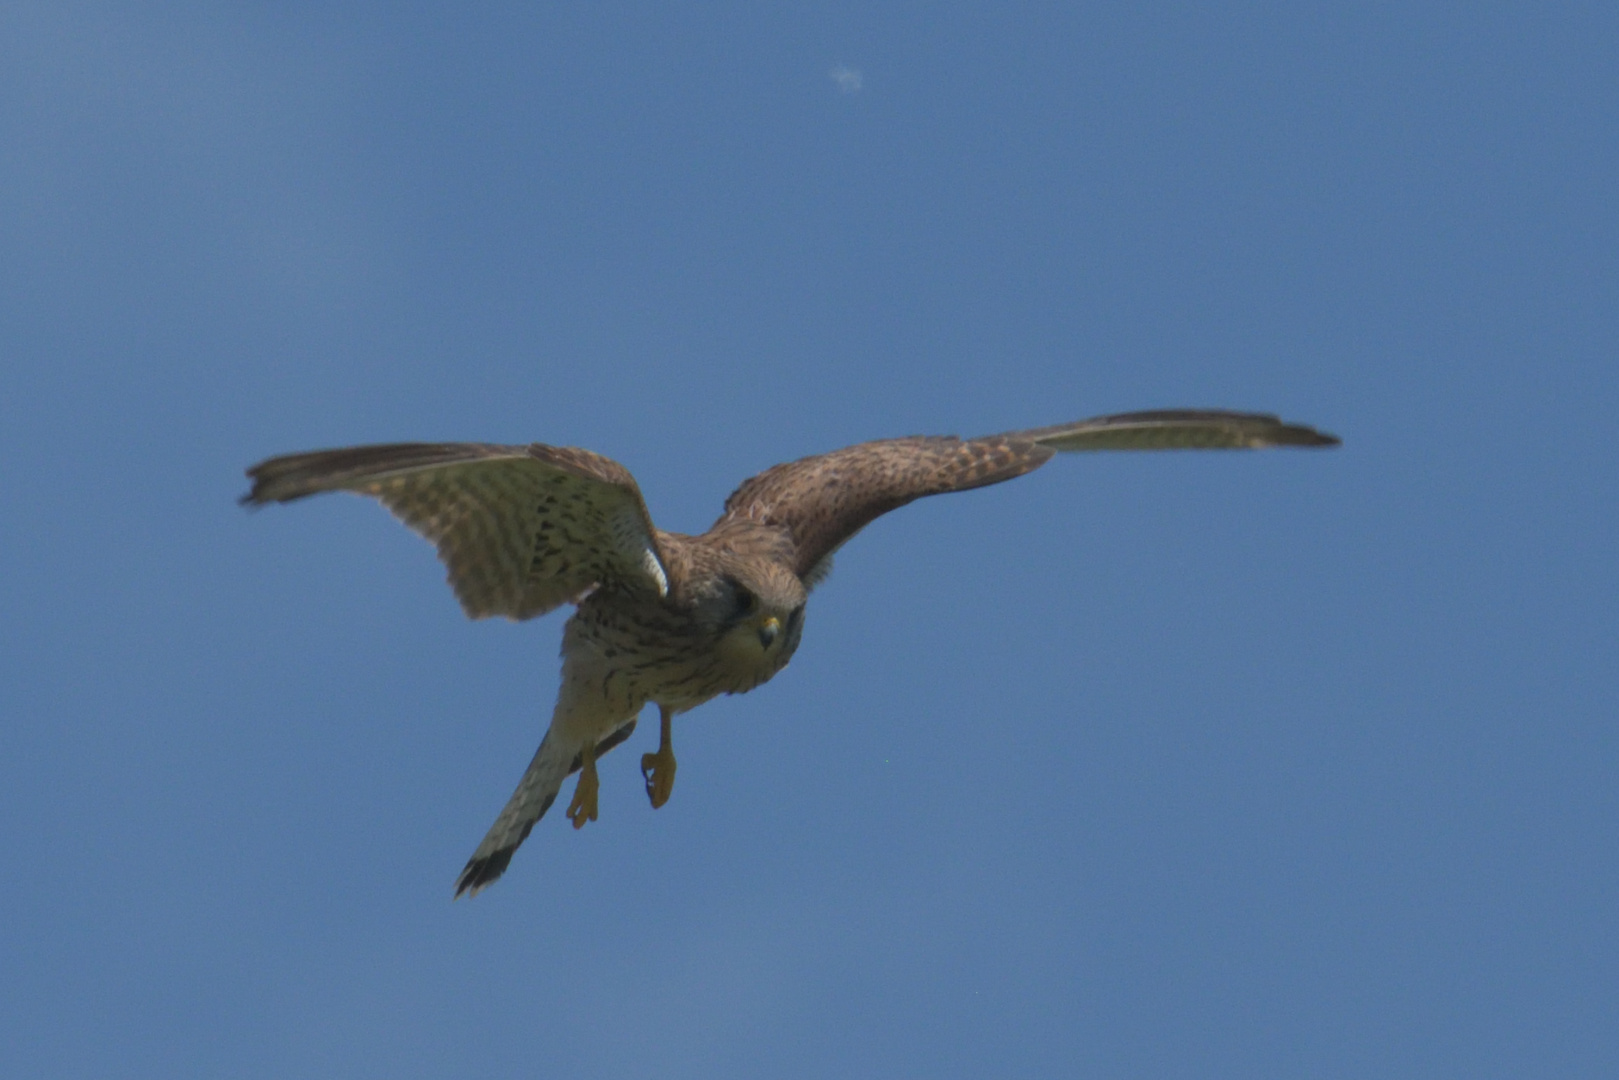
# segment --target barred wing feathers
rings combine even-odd
[[[586,450],[533,444],[528,446],[458,443],[365,446],[282,456],[266,460],[246,471],[254,484],[242,503],[252,506],[291,501],[322,492],[344,490],[375,497],[408,526],[435,544],[463,610],[473,619],[499,615],[526,620],[575,599],[594,585],[612,583],[666,594],[668,583],[654,528],[634,478],[621,464]]]
[[[1099,417],[1067,424],[962,440],[953,436],[914,437],[870,442],[776,466],[744,482],[727,500],[721,522],[741,518],[786,529],[796,546],[795,570],[812,588],[830,568],[830,558],[836,549],[877,517],[921,497],[1004,482],[1037,469],[1058,452],[1093,450],[1203,449],[1246,449],[1277,446],[1323,447],[1339,445],[1339,439],[1306,426],[1286,423],[1271,415],[1211,410],[1160,410]]]

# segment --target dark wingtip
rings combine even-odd
[[[1280,429],[1282,437],[1273,440],[1277,445],[1326,448],[1339,446],[1343,443],[1339,436],[1302,425],[1285,425]]]
[[[259,497],[261,484],[258,477],[259,464],[245,469],[244,473],[251,483],[250,490],[238,497],[237,504],[245,509],[252,510],[264,505],[263,500]]]
[[[251,485],[250,489],[238,498],[238,504],[250,510],[257,509],[277,501],[285,501],[285,497],[279,497],[270,490],[273,484],[273,476],[269,475],[270,469],[279,459],[268,459],[243,470]]]
[[[471,859],[458,877],[453,899],[458,899],[464,894],[473,896],[500,878],[506,870],[516,849],[516,845],[493,852],[489,855]]]

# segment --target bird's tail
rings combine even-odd
[[[547,732],[517,787],[459,876],[455,895],[475,895],[505,873],[514,852],[553,803],[578,754],[579,747],[563,745],[554,729]]]
[[[547,732],[517,787],[457,879],[455,896],[475,895],[499,878],[506,870],[514,853],[554,802],[566,777],[581,768],[581,747],[562,740],[554,728]],[[598,756],[627,739],[635,727],[636,719],[632,718],[598,743],[596,752]]]

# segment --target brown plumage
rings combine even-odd
[[[646,703],[658,703],[662,720],[661,748],[642,762],[654,807],[667,800],[675,773],[669,719],[718,695],[750,691],[787,665],[801,638],[806,594],[828,573],[833,552],[876,517],[924,496],[995,484],[1035,470],[1060,451],[1337,446],[1337,438],[1263,414],[1177,410],[1126,414],[972,439],[921,436],[870,442],[772,467],[740,485],[709,532],[695,537],[655,530],[633,477],[623,466],[591,451],[542,445],[396,444],[312,452],[269,459],[247,470],[253,486],[242,502],[253,507],[339,489],[373,496],[436,545],[453,589],[469,617],[531,618],[570,601],[579,606],[564,630],[562,683],[549,730],[511,798],[457,880],[456,894],[477,892],[502,875],[513,853],[554,800],[567,774],[583,770],[569,814],[576,828],[596,817],[596,757],[627,739]]]

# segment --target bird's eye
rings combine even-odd
[[[756,610],[758,604],[757,597],[744,587],[736,586],[735,591],[733,618],[740,620],[749,616]]]
[[[790,635],[798,625],[801,620],[805,609],[801,606],[792,611],[789,615],[786,626],[787,631]]]

